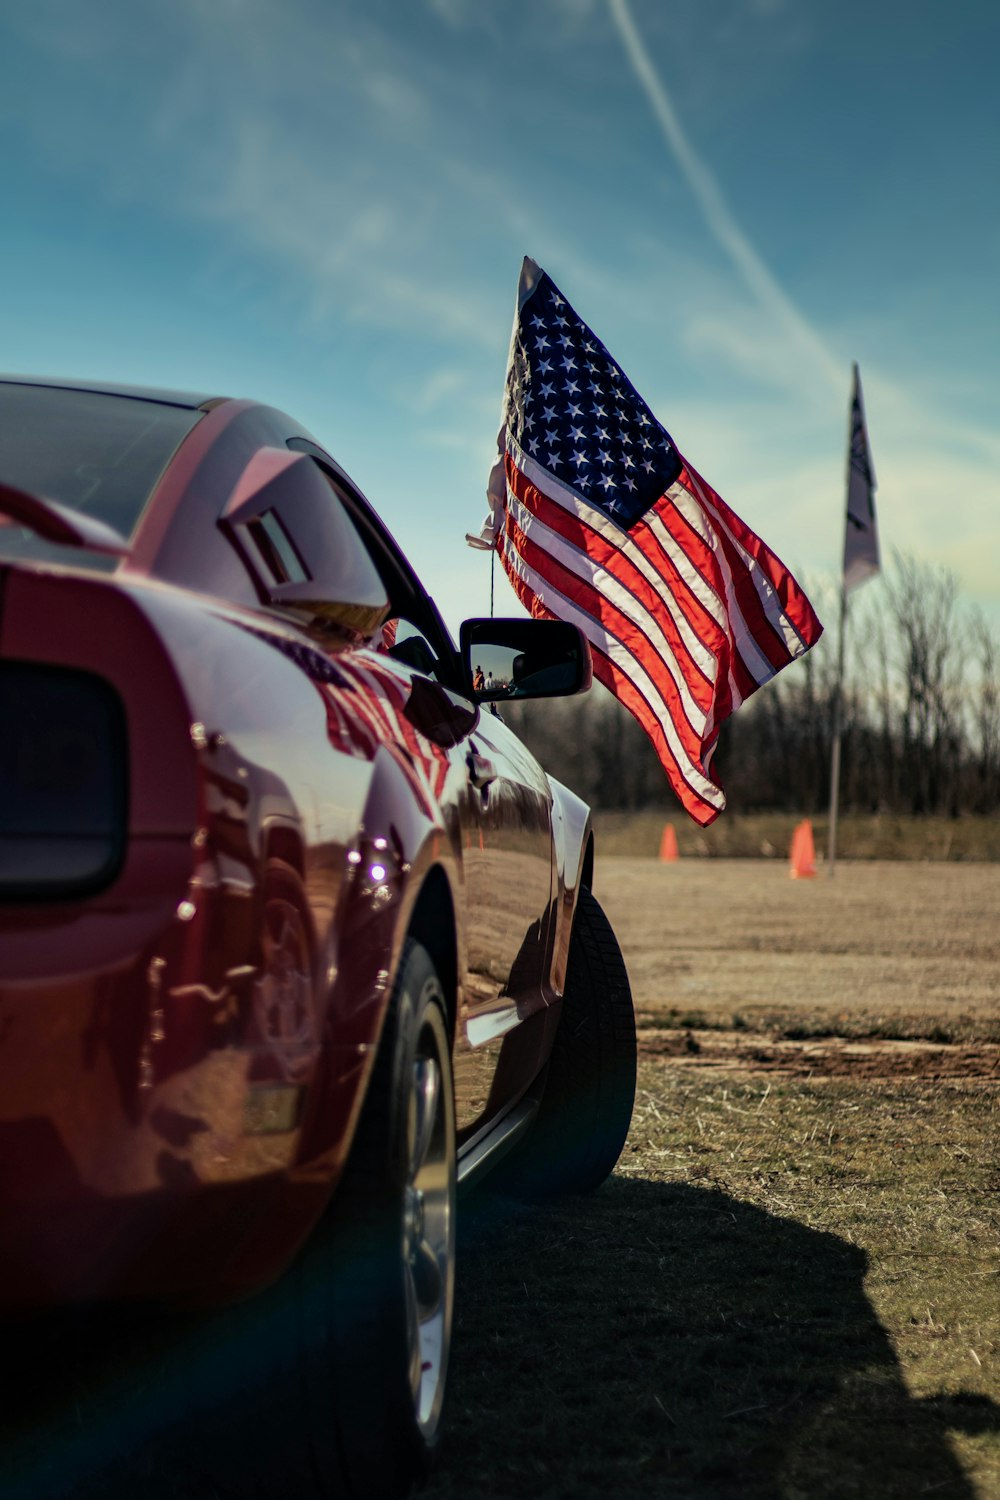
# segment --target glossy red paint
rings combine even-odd
[[[116,572],[98,575],[65,560],[0,560],[0,661],[80,667],[112,685],[124,708],[128,745],[128,810],[124,862],[110,885],[82,898],[0,904],[0,1303],[21,1306],[109,1296],[212,1303],[279,1276],[333,1195],[353,1138],[406,934],[419,933],[445,982],[454,1046],[461,1147],[473,1147],[539,1075],[551,1046],[575,897],[590,838],[586,808],[550,781],[500,720],[474,707],[438,613],[363,500],[333,463],[300,454],[279,472],[326,472],[337,523],[359,532],[356,575],[372,620],[390,612],[423,638],[436,665],[429,671],[359,640],[352,597],[311,600],[312,614],[263,601],[261,582],[225,520],[255,492],[244,479],[259,453],[307,436],[283,415],[247,402],[224,402],[204,411],[162,475]],[[295,526],[296,508],[273,502],[318,585],[326,574]],[[371,598],[372,559],[387,589],[384,610]]]

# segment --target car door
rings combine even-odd
[[[495,712],[475,709],[462,680],[455,646],[437,610],[385,528],[339,470],[307,440],[292,439],[290,449],[309,453],[324,473],[332,492],[350,517],[389,596],[392,615],[382,645],[394,669],[406,668],[413,690],[406,723],[420,735],[421,754],[447,826],[459,850],[464,877],[464,924],[467,940],[462,1009],[456,1030],[455,1068],[457,1127],[466,1136],[506,1102],[506,1087],[496,1088],[495,1076],[503,1041],[522,1021],[543,1007],[542,976],[548,935],[552,874],[549,788],[543,772]],[[460,726],[463,706],[468,716],[468,731],[453,730],[445,757],[432,735],[421,734],[420,683],[432,705],[434,694],[447,696]]]
[[[470,727],[449,752],[450,775],[441,774],[441,752],[427,764],[436,781],[433,790],[459,846],[464,880],[464,924],[466,944],[463,1008],[457,1029],[455,1056],[456,1114],[459,1132],[467,1135],[506,1104],[522,1077],[517,1072],[509,1087],[497,1075],[500,1053],[512,1031],[544,1005],[542,986],[549,931],[549,911],[552,880],[551,797],[545,774],[496,712],[476,709],[454,685],[453,655],[438,638],[431,619],[415,620],[412,599],[390,626],[388,653],[396,668],[402,662],[412,669],[413,696],[408,719],[415,726],[420,722],[418,697],[422,674],[427,694],[444,694],[455,715],[465,705]]]

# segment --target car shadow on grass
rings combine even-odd
[[[484,1194],[466,1204],[460,1247],[457,1323],[445,1452],[425,1500],[556,1500],[557,1496],[773,1497],[975,1495],[949,1445],[950,1431],[1000,1431],[1000,1408],[978,1396],[917,1400],[907,1392],[894,1351],[863,1290],[866,1253],[840,1238],[773,1215],[718,1191],[682,1184],[658,1184],[616,1177],[593,1197],[533,1210]]]
[[[864,1292],[865,1252],[847,1242],[707,1188],[614,1178],[595,1195],[536,1209],[484,1192],[462,1201],[455,1339],[444,1451],[421,1500],[593,1500],[611,1495],[705,1500],[822,1500],[827,1497],[975,1496],[949,1445],[951,1432],[1000,1432],[1000,1410],[986,1398],[959,1395],[918,1401],[908,1393],[893,1349]],[[6,1380],[0,1411],[0,1494],[8,1500],[246,1500],[255,1493],[255,1423],[238,1401],[226,1432],[219,1430],[212,1400],[237,1380],[241,1366],[267,1352],[268,1322],[251,1302],[232,1339],[217,1336],[225,1321],[135,1319],[126,1313],[50,1319],[5,1342]],[[202,1467],[210,1441],[217,1447],[208,1479]]]

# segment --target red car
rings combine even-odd
[[[261,1458],[260,1477],[273,1493],[396,1496],[426,1469],[438,1438],[451,1332],[457,1188],[497,1164],[512,1188],[534,1194],[592,1189],[612,1170],[629,1128],[636,1044],[628,982],[614,935],[591,893],[594,852],[588,808],[539,767],[496,712],[497,700],[575,693],[590,685],[590,650],[575,626],[531,620],[467,620],[457,648],[401,551],[344,471],[292,419],[259,404],[188,394],[10,378],[0,382],[0,1297],[10,1311],[122,1299],[208,1308],[254,1295],[273,1301],[282,1349],[266,1399],[286,1451]]]

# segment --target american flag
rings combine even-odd
[[[856,363],[853,368],[853,388],[851,406],[848,465],[847,506],[845,531],[843,588],[845,596],[855,588],[880,571],[880,557],[874,496],[876,483],[868,438],[859,370]]]
[[[441,799],[451,764],[446,748],[432,740],[420,727],[421,716],[418,696],[422,685],[404,666],[385,657],[380,649],[343,652],[335,658],[294,635],[243,626],[248,632],[280,652],[308,674],[322,697],[326,712],[328,737],[335,748],[358,759],[372,760],[383,745],[413,770],[419,785],[433,800]],[[381,640],[383,650],[394,642],[398,621],[394,619],[383,625]]]
[[[357,651],[340,657],[337,666],[339,681],[323,681],[321,688],[327,708],[328,732],[334,746],[363,759],[372,759],[381,745],[404,759],[434,801],[441,798],[451,763],[447,751],[418,730],[411,704],[417,688],[406,669],[374,652]]]
[[[526,257],[522,269],[507,374],[498,461],[490,478],[491,515],[473,545],[496,548],[515,590],[532,615],[565,619],[579,625],[592,645],[595,675],[631,711],[649,737],[682,804],[699,824],[709,825],[725,807],[725,794],[709,770],[721,723],[754,691],[816,642],[823,628],[794,577],[687,462],[606,349],[537,264]]]

